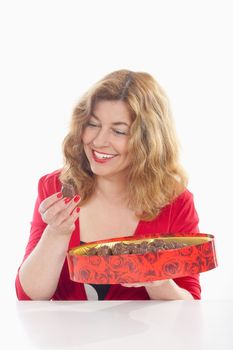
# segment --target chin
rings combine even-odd
[[[106,171],[101,170],[91,169],[94,175],[99,176],[106,177],[113,176],[117,174],[116,172]]]
[[[109,171],[102,169],[103,170],[97,169],[99,170],[95,169],[92,168],[92,172],[97,176],[108,178],[118,177],[119,175],[121,178],[122,174],[124,177],[126,174],[125,168],[124,170],[119,170],[119,168],[114,170],[109,170]]]

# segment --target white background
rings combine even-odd
[[[200,232],[215,234],[218,265],[216,269],[201,274],[202,294],[203,299],[228,299],[233,297],[232,266],[232,174],[232,94],[233,69],[232,38],[233,27],[231,1],[203,1],[174,0],[148,1],[127,0],[43,1],[0,1],[0,33],[1,37],[0,72],[1,100],[0,104],[1,126],[1,265],[1,298],[15,301],[14,279],[27,242],[34,203],[36,196],[38,178],[62,166],[61,144],[67,130],[74,105],[83,92],[104,75],[114,70],[125,68],[149,72],[161,83],[170,98],[173,114],[182,148],[182,162],[189,175],[189,189],[193,193],[200,220]]]

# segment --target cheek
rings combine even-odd
[[[118,146],[118,148],[121,153],[121,154],[128,155],[129,148],[127,140],[126,142],[121,142]]]
[[[90,143],[93,138],[93,137],[92,133],[87,130],[84,130],[82,137],[82,140],[83,144],[87,144]]]

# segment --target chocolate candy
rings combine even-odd
[[[112,248],[112,255],[128,254],[130,253],[129,245],[124,243],[116,243]]]
[[[185,246],[186,246],[186,244],[182,242],[178,242],[174,241],[168,242],[164,240],[160,239],[155,240],[151,241],[153,242],[143,241],[139,243],[125,243],[121,242],[114,244],[112,248],[106,245],[101,246],[97,248],[92,248],[88,250],[87,255],[93,255],[104,256],[110,255],[133,254],[144,254],[150,252],[154,252],[164,250],[181,248]]]
[[[111,254],[111,248],[106,245],[104,245],[97,249],[97,255],[102,256],[112,255]]]
[[[98,250],[96,249],[98,248],[92,248],[87,251],[87,255],[91,256],[96,255],[97,255]]]
[[[69,198],[73,198],[75,196],[75,192],[74,188],[72,184],[66,183],[67,184],[63,184],[62,187],[61,192],[62,190],[63,197]]]

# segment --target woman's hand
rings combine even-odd
[[[160,280],[158,281],[154,281],[139,283],[125,283],[121,284],[122,286],[127,287],[146,287],[144,288],[151,287],[159,287],[163,285],[164,284],[168,283],[167,281],[169,280]]]
[[[80,210],[77,206],[81,198],[77,195],[72,198],[62,198],[62,193],[58,192],[49,197],[42,201],[39,207],[39,211],[41,215],[43,221],[49,226],[46,227],[59,234],[63,235],[66,234],[71,234],[75,228],[75,221],[77,220],[79,211]]]
[[[192,295],[186,290],[181,288],[171,279],[167,279],[165,280],[161,280],[148,282],[140,283],[126,283],[122,284],[122,286],[127,287],[145,287],[148,294],[151,300],[189,300],[193,299]]]

